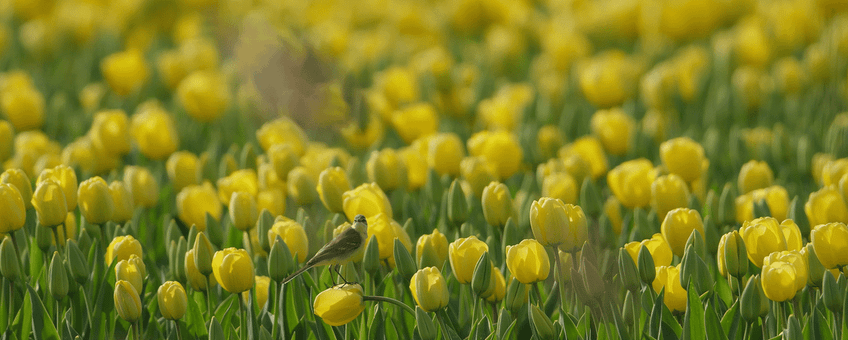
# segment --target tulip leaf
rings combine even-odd
[[[721,324],[723,331],[727,334],[729,339],[735,339],[738,331],[739,322],[741,317],[739,313],[740,303],[738,299],[724,315],[721,319]]]
[[[228,294],[229,296],[221,302],[215,310],[214,315],[219,321],[223,325],[229,324],[232,316],[237,310],[237,307],[233,307],[233,304],[236,303],[236,295],[232,294]]]
[[[4,306],[0,310],[0,329],[4,330],[8,329],[10,316],[9,313],[9,309],[4,307],[13,305],[14,301],[11,301],[12,297],[9,290],[4,288],[8,286],[4,283],[8,282],[4,279],[0,281],[0,299],[0,306]]]
[[[662,317],[662,308],[664,305],[663,301],[665,289],[663,288],[655,300],[651,314],[649,324],[649,335],[655,338],[659,336]]]
[[[727,336],[722,329],[716,310],[709,303],[704,310],[706,335],[706,339],[711,340],[728,340]]]
[[[684,318],[683,334],[682,339],[686,340],[693,339],[704,339],[706,334],[703,305],[694,287],[694,282],[690,279],[687,290],[688,294],[687,308]]]
[[[57,330],[50,319],[50,315],[47,311],[42,301],[38,296],[34,289],[29,285],[27,285],[28,294],[32,308],[32,321],[31,326],[33,329],[33,335],[36,340],[59,340],[60,338]],[[56,315],[53,317],[57,318],[60,316]]]
[[[567,313],[561,317],[563,328],[567,339],[582,339],[575,324],[574,319],[572,315]]]
[[[630,340],[631,336],[627,330],[626,326],[622,319],[620,309],[615,307],[615,305],[611,303],[611,309],[616,329],[620,339],[625,340]]]
[[[187,299],[188,306],[187,321],[189,328],[190,332],[196,337],[201,337],[207,335],[207,331],[205,326],[205,322],[200,308],[194,298]]]
[[[29,339],[29,335],[32,330],[32,315],[33,313],[32,302],[30,298],[30,290],[27,290],[23,300],[23,304],[17,315],[12,323],[12,327],[16,328],[20,328],[20,339]],[[10,332],[13,334],[15,332]]]
[[[716,293],[717,296],[721,299],[725,306],[730,306],[733,302],[733,298],[731,290],[726,280],[716,279],[714,284],[713,289]]]

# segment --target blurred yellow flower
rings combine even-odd
[[[410,143],[418,138],[431,135],[437,132],[439,123],[438,115],[432,105],[425,103],[420,103],[407,106],[392,113],[391,120],[392,125],[399,135],[406,143]]]
[[[560,158],[566,160],[566,167],[569,168],[568,159],[574,159],[572,155],[578,155],[589,167],[592,178],[596,179],[606,174],[608,170],[608,163],[607,158],[600,141],[596,138],[591,136],[584,136],[575,140],[570,144],[565,146],[559,150],[558,154]],[[580,177],[570,170],[569,171],[576,179]],[[573,160],[572,163],[576,165],[578,161]]]
[[[211,71],[198,70],[182,79],[176,90],[176,94],[179,101],[188,114],[200,122],[211,122],[216,120],[222,115],[229,105],[230,99],[230,94],[228,85],[224,76]]]
[[[689,201],[689,191],[685,182],[678,176],[670,173],[669,175],[661,176],[655,179],[651,186],[651,204],[656,212],[658,218],[664,218],[668,212],[676,208],[688,207]]]
[[[515,135],[511,133],[503,131],[495,132],[483,131],[474,134],[467,140],[468,151],[471,156],[481,156],[487,159],[495,168],[498,175],[502,180],[510,177],[518,171],[523,162],[523,152]]]
[[[107,153],[115,155],[123,155],[130,152],[130,140],[128,137],[128,131],[129,120],[126,114],[123,110],[108,110],[96,113],[89,134],[91,141],[99,147],[104,149]]]
[[[43,94],[33,87],[28,86],[24,87],[19,87],[0,92],[0,109],[5,115],[9,122],[14,126],[16,131],[22,131],[42,128],[44,121],[45,100]]]
[[[386,148],[381,150],[372,152],[369,157],[366,163],[366,172],[370,181],[375,183],[385,190],[390,191],[397,189],[404,189],[406,185],[407,175],[406,165],[403,158],[396,150],[390,148]]]
[[[426,157],[428,166],[440,175],[449,175],[453,177],[459,176],[460,172],[460,164],[465,155],[463,144],[459,136],[454,133],[440,133],[429,139],[428,151]]]
[[[460,172],[462,177],[471,188],[471,192],[477,197],[482,197],[482,194],[486,186],[493,181],[497,181],[498,177],[497,169],[495,167],[487,158],[480,156],[473,157],[464,157],[460,163]]]
[[[206,221],[206,215],[209,214],[216,220],[220,220],[222,213],[222,208],[216,192],[210,183],[205,182],[201,185],[191,185],[184,188],[177,194],[176,201],[177,210],[179,219],[188,226],[196,225],[199,231],[203,231],[207,228]]]
[[[80,210],[81,214],[85,217],[87,222],[94,224],[102,224],[112,219],[112,215],[114,211],[114,203],[107,183],[100,176],[96,176],[84,181],[80,184],[78,193]]]
[[[376,183],[366,183],[346,192],[342,195],[344,213],[351,222],[356,215],[362,214],[370,222],[373,217],[381,213],[389,217],[393,216],[391,203],[386,195]]]
[[[763,189],[758,189],[736,198],[735,203],[736,220],[740,223],[754,219],[753,210],[754,203],[764,199],[769,209],[771,216],[779,220],[785,219],[787,215],[790,203],[787,190],[783,186],[774,185]]]
[[[279,144],[286,144],[291,146],[294,153],[298,156],[302,156],[306,150],[307,138],[304,132],[297,124],[288,118],[283,116],[262,125],[256,132],[256,136],[263,150],[269,151],[272,146]]]
[[[309,251],[309,245],[305,230],[302,225],[292,220],[287,219],[283,219],[275,222],[269,231],[267,236],[270,244],[272,245],[277,236],[282,238],[294,258],[295,257],[301,263],[305,261]]]
[[[318,197],[316,178],[303,166],[298,166],[291,170],[288,174],[286,181],[288,193],[295,201],[299,205],[303,206],[312,204]]]
[[[658,293],[664,289],[664,304],[672,311],[684,312],[687,306],[688,294],[685,288],[682,287],[680,280],[680,265],[676,266],[660,266],[656,268],[656,275],[652,285],[655,292]]]
[[[590,125],[593,134],[599,138],[603,145],[605,150],[611,154],[621,156],[625,155],[630,148],[632,138],[634,130],[635,122],[633,118],[627,114],[620,108],[611,108],[607,110],[599,110],[592,116]]]
[[[242,231],[247,231],[253,228],[256,224],[259,214],[254,196],[244,191],[236,191],[231,195],[231,199],[229,203],[229,215],[234,227]]]
[[[131,193],[125,183],[120,181],[114,181],[108,186],[113,205],[112,215],[110,220],[119,224],[123,224],[132,219],[135,208],[134,199]]]
[[[160,186],[153,176],[149,169],[139,166],[126,166],[124,169],[124,175],[123,179],[126,186],[132,194],[134,204],[142,207],[149,208],[153,207],[158,203]]]
[[[660,157],[664,166],[668,169],[669,172],[679,176],[688,183],[690,183],[700,178],[709,164],[709,160],[705,157],[703,147],[693,140],[687,137],[679,137],[662,143],[660,146]]]
[[[651,202],[652,184],[654,181],[655,173],[653,164],[648,159],[641,158],[634,160],[626,161],[610,171],[607,175],[607,182],[612,192],[624,206],[631,208],[642,207],[648,206]]]
[[[502,183],[496,182],[492,182],[484,188],[481,201],[484,218],[489,225],[500,228],[503,228],[510,217],[514,217],[514,211],[512,198],[508,187]]]
[[[126,96],[140,89],[146,81],[149,75],[149,68],[141,51],[137,50],[128,50],[109,55],[102,60],[100,66],[103,76],[114,92],[121,96]]]
[[[151,102],[140,106],[132,117],[130,125],[130,132],[133,140],[138,147],[142,154],[151,159],[156,160],[163,160],[179,148],[179,137],[173,120],[169,114],[157,104]]]
[[[741,169],[738,178],[738,186],[740,193],[745,194],[754,190],[770,187],[775,178],[772,171],[768,164],[762,161],[751,160],[744,164]]]
[[[564,172],[557,172],[545,177],[542,183],[541,195],[544,197],[549,197],[559,199],[568,204],[577,204],[578,195],[580,190],[576,182],[572,176]]]
[[[685,208],[677,208],[668,212],[663,221],[661,227],[662,235],[669,245],[675,255],[682,257],[684,253],[686,243],[693,231],[697,231],[701,234],[702,238],[705,237],[704,225],[700,215],[697,210]]]

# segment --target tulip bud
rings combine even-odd
[[[555,329],[553,324],[547,316],[535,305],[531,304],[528,310],[528,314],[530,323],[535,334],[537,338],[542,339],[554,339],[555,335],[554,331]]]
[[[187,308],[187,298],[185,290],[179,282],[173,281],[167,281],[158,288],[157,295],[159,310],[164,318],[170,320],[176,320],[180,319],[185,315]]]
[[[492,279],[492,265],[488,255],[488,251],[487,251],[482,253],[482,254],[477,262],[473,272],[471,283],[473,291],[478,295],[482,295],[487,290]]]
[[[272,247],[271,248],[268,257],[268,272],[271,279],[279,283],[288,276],[291,269],[292,258],[288,248],[283,240],[278,236],[277,236]]]
[[[366,245],[365,251],[363,257],[363,268],[365,271],[373,276],[377,274],[377,273],[380,268],[380,252],[379,245],[376,238],[376,235],[371,235]]]
[[[41,249],[43,253],[47,253],[48,249],[52,246],[52,242],[54,242],[54,238],[52,230],[46,227],[36,227],[35,230],[35,235],[36,243],[39,249]]]
[[[317,191],[322,202],[329,211],[336,213],[341,213],[344,211],[343,206],[343,194],[352,189],[346,174],[340,166],[323,170],[319,176],[318,180]]]
[[[741,295],[740,302],[740,307],[742,318],[749,322],[755,322],[760,315],[761,297],[760,289],[762,289],[760,284],[759,275],[754,275],[749,279],[747,284]]]
[[[488,224],[497,227],[502,228],[508,218],[513,215],[513,202],[508,188],[503,183],[493,182],[484,188],[482,196],[482,204],[484,217]]]
[[[179,240],[175,249],[175,259],[177,259],[175,263],[175,275],[177,279],[176,281],[185,282],[187,277],[187,265],[185,265],[184,261],[179,261],[179,259],[184,258],[187,251],[188,251],[187,242],[185,238],[181,236]]]
[[[134,322],[141,316],[142,310],[141,300],[140,299],[139,294],[129,282],[120,280],[116,282],[114,294],[115,307],[118,315],[127,322]]]
[[[458,179],[456,179],[451,183],[448,195],[448,207],[447,216],[454,225],[460,225],[466,221],[468,217],[468,205],[465,194]]]
[[[653,258],[650,252],[647,247],[643,245],[640,249],[638,254],[637,261],[637,266],[639,273],[640,278],[644,284],[652,284],[656,276],[656,270],[654,264]]]
[[[521,283],[517,279],[513,279],[507,288],[506,294],[504,299],[506,307],[512,311],[515,312],[519,310],[527,304],[529,296],[529,286]]]
[[[267,235],[269,230],[271,229],[274,223],[274,218],[272,214],[266,209],[262,209],[260,213],[259,212],[259,217],[256,223],[257,228],[255,232],[256,235]],[[265,237],[258,237],[258,242],[262,249],[266,252],[270,251],[271,245],[271,240]]]
[[[254,227],[258,218],[258,212],[256,202],[253,196],[246,192],[242,191],[233,193],[229,202],[229,213],[234,227],[242,231],[247,231]]]
[[[450,296],[446,282],[440,271],[435,267],[428,267],[417,271],[411,278],[409,288],[413,295],[414,300],[420,308],[427,312],[435,312],[447,306],[448,305]]]
[[[65,255],[69,263],[70,273],[73,279],[79,284],[83,284],[89,280],[89,266],[86,258],[74,240],[69,240],[66,244],[66,253]]]
[[[826,271],[825,267],[821,263],[819,260],[814,247],[812,243],[808,243],[803,249],[802,247],[801,253],[805,256],[807,260],[808,270],[808,280],[807,284],[813,287],[822,287],[822,278]]]
[[[33,207],[32,202],[33,191],[31,181],[24,171],[20,169],[8,169],[0,175],[0,183],[5,183],[13,186],[17,189],[19,194],[21,197],[26,210],[28,210]]]
[[[718,215],[718,219],[720,223],[725,224],[734,222],[736,214],[735,209],[735,200],[737,196],[736,191],[730,183],[726,183],[724,186],[719,199],[719,206],[717,211]]]
[[[123,280],[131,283],[137,292],[143,292],[143,279],[144,277],[141,269],[136,264],[131,262],[128,260],[122,260],[117,263],[115,268],[116,280]]]
[[[691,246],[686,248],[687,249],[680,266],[680,282],[681,286],[689,287],[689,282],[693,282],[693,287],[698,291],[699,295],[702,294],[712,287],[713,283],[712,277],[706,264],[697,252],[694,247]]]
[[[717,260],[720,273],[726,277],[729,275],[740,278],[747,274],[748,265],[747,256],[747,252],[742,238],[736,230],[734,230],[722,236],[718,246]]]
[[[20,277],[21,273],[20,265],[17,253],[14,248],[10,237],[4,237],[2,243],[0,243],[0,272],[8,281],[15,282]]]
[[[416,249],[416,257],[419,268],[432,267],[440,268],[448,256],[448,247],[447,238],[436,229],[434,229],[432,234],[426,234],[421,236],[417,242]]]
[[[415,262],[407,249],[403,244],[400,239],[395,239],[393,244],[394,250],[394,256],[396,267],[403,278],[407,280],[413,276],[418,270],[418,268],[415,263]]]
[[[198,233],[192,248],[194,251],[194,263],[198,271],[204,276],[208,276],[213,272],[212,267],[213,248],[205,233]]]
[[[420,307],[416,307],[416,316],[415,323],[417,328],[418,334],[422,340],[434,340],[437,338],[438,332],[432,320],[428,314]]]
[[[625,288],[629,291],[636,292],[640,289],[641,285],[639,281],[640,279],[638,269],[635,262],[634,262],[626,249],[622,248],[619,251],[618,261],[619,271],[619,276]]]
[[[695,230],[693,230],[690,234],[684,246],[684,250],[689,247],[694,247],[695,252],[702,258],[705,258],[707,253],[706,250],[706,246],[703,235]]]
[[[47,279],[48,281],[48,288],[54,299],[61,300],[68,294],[69,286],[66,270],[63,263],[63,259],[57,250],[55,251],[52,258],[48,271]]]

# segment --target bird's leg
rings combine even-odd
[[[335,275],[333,275],[332,270],[334,266],[335,265],[331,265],[328,269],[328,271],[330,271],[331,280],[333,284],[333,286],[336,286]]]
[[[343,275],[339,272],[340,265],[335,265],[335,269],[337,274],[341,277],[345,284],[349,284],[349,283]]]

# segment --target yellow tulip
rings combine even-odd
[[[424,267],[431,266],[440,267],[448,257],[448,244],[446,236],[438,231],[438,229],[433,229],[433,233],[421,235],[418,240],[416,246],[416,260],[420,267]]]
[[[279,216],[285,214],[286,206],[285,195],[282,190],[275,188],[260,190],[256,197],[258,211],[267,210],[274,216]]]
[[[428,166],[440,175],[448,175],[452,177],[456,177],[460,175],[460,164],[465,155],[463,144],[459,137],[453,133],[440,133],[429,139],[429,144],[426,158]]]
[[[828,269],[847,266],[848,264],[848,227],[843,223],[834,222],[815,226],[810,234],[810,238],[817,257],[823,266]]]
[[[654,263],[656,267],[663,266],[670,266],[673,259],[673,254],[671,248],[661,233],[655,233],[650,239],[646,239],[640,242],[638,241],[632,241],[624,245],[624,247],[638,266],[638,255],[642,245],[646,247],[652,256]]]
[[[330,212],[339,213],[343,213],[343,201],[342,197],[344,193],[352,189],[350,183],[344,170],[340,167],[326,168],[320,173],[318,181],[317,190],[319,197],[324,205]]]
[[[130,282],[137,292],[143,292],[143,284],[144,276],[141,270],[136,264],[131,262],[127,259],[128,260],[119,260],[115,267],[116,280],[121,280],[125,281]]]
[[[735,203],[736,218],[738,223],[742,223],[753,219],[753,208],[754,202],[764,200],[769,209],[771,216],[779,220],[785,219],[787,215],[790,203],[787,190],[783,187],[778,185],[774,185],[766,188],[754,190],[747,194],[737,197]]]
[[[114,209],[112,215],[111,220],[119,224],[122,224],[132,219],[135,206],[133,197],[126,185],[122,182],[118,181],[114,181],[109,185],[109,189],[113,204]]]
[[[795,292],[799,291],[806,286],[808,279],[808,265],[806,256],[799,251],[795,250],[791,250],[789,251],[782,251],[769,254],[763,261],[763,270],[765,273],[765,268],[769,266],[770,264],[778,262],[784,262],[793,266],[795,279]]]
[[[787,243],[783,232],[777,220],[771,217],[762,217],[750,221],[746,221],[740,228],[739,232],[742,237],[746,247],[749,259],[758,267],[762,267],[764,258],[774,252],[787,250]]]
[[[419,89],[417,77],[410,69],[397,66],[393,66],[379,73],[375,77],[375,82],[374,87],[388,102],[390,106],[397,107],[403,104],[415,101],[419,98]]]
[[[763,265],[761,277],[762,289],[768,299],[778,302],[786,301],[793,298],[797,290],[796,285],[797,274],[795,268],[792,264],[782,261],[776,261]]]
[[[140,258],[142,255],[142,247],[140,242],[131,235],[125,236],[116,236],[110,243],[106,252],[106,264],[111,266],[112,260],[116,261],[129,260],[133,254],[134,255]]]
[[[628,115],[620,108],[612,108],[608,110],[599,110],[591,117],[591,130],[601,141],[605,150],[611,154],[622,156],[625,155],[630,148],[631,142],[631,137],[634,131],[635,123],[634,119]]]
[[[740,171],[738,179],[738,186],[739,190],[743,195],[754,190],[766,188],[772,185],[774,175],[767,163],[761,161],[751,160],[743,165]]]
[[[127,138],[128,132],[129,119],[123,110],[107,110],[96,113],[89,134],[91,141],[99,147],[104,149],[107,153],[115,155],[123,155],[130,152],[130,139]]]
[[[487,159],[494,167],[500,179],[506,179],[510,177],[518,171],[522,164],[523,158],[523,152],[515,135],[511,133],[503,131],[493,132],[484,131],[473,134],[468,140],[467,144],[470,156],[481,156]]]
[[[159,195],[159,185],[153,177],[152,173],[146,168],[138,166],[126,166],[124,169],[124,184],[132,195],[134,204],[142,207],[149,208],[153,207],[158,203]]]
[[[114,203],[112,195],[106,182],[100,177],[96,176],[82,182],[79,187],[78,195],[81,214],[85,217],[87,222],[95,224],[102,224],[111,220],[114,212]]]
[[[590,136],[586,136],[577,139],[559,150],[558,155],[564,160],[569,173],[577,179],[582,181],[582,177],[574,171],[581,168],[581,159],[589,168],[589,172],[594,179],[599,178],[608,172],[608,162],[601,143],[597,138]],[[574,158],[575,155],[580,158]]]
[[[425,312],[435,312],[447,306],[449,301],[450,296],[445,279],[437,267],[427,267],[419,270],[412,276],[409,287],[415,301]]]
[[[606,108],[619,105],[632,96],[635,90],[637,74],[634,70],[633,63],[625,53],[619,50],[610,50],[594,56],[582,65],[578,77],[580,89],[587,100],[595,106],[601,108]]]
[[[141,316],[142,308],[141,301],[139,294],[133,286],[133,285],[126,281],[118,280],[115,285],[114,297],[116,312],[122,319],[128,322],[134,322]]]
[[[514,211],[512,199],[509,190],[504,183],[492,182],[484,188],[482,195],[482,205],[484,217],[488,224],[496,227],[503,228],[509,218],[514,216]]]
[[[7,234],[22,228],[26,218],[26,212],[24,202],[19,191],[14,185],[5,183],[0,183],[0,209],[0,213],[3,217],[2,221],[0,221],[0,233]]]
[[[687,137],[679,137],[662,143],[660,146],[660,157],[664,166],[668,169],[669,172],[677,175],[687,182],[690,183],[700,178],[706,167],[704,165],[708,166],[709,162],[704,155],[704,150],[702,146],[693,140]]]
[[[0,175],[0,183],[5,183],[14,186],[18,191],[24,203],[25,209],[29,209],[32,208],[32,202],[33,190],[31,181],[25,172],[20,169],[8,169]]]
[[[848,223],[848,205],[840,192],[833,186],[826,186],[817,191],[810,193],[808,200],[805,205],[805,212],[811,226],[833,222]]]
[[[470,187],[472,192],[476,197],[480,198],[486,186],[493,181],[497,181],[498,177],[497,169],[495,167],[487,158],[480,156],[474,157],[465,157],[460,163],[460,172],[462,177]]]
[[[550,272],[550,262],[547,253],[541,243],[532,239],[526,239],[514,246],[506,246],[506,263],[511,274],[522,283],[529,284],[546,280]]]
[[[434,108],[429,103],[418,103],[396,111],[391,116],[391,123],[400,136],[406,143],[410,143],[421,137],[431,135],[437,132],[439,123],[438,116]]]
[[[166,168],[168,176],[175,190],[179,191],[188,186],[192,185],[196,185],[200,183],[201,176],[200,171],[200,161],[197,156],[190,152],[186,151],[179,151],[171,154],[166,162]]]
[[[451,243],[449,247],[449,256],[452,272],[459,283],[463,284],[470,283],[477,263],[484,252],[488,251],[488,246],[485,242],[478,240],[474,235],[464,238],[460,238]]]
[[[423,158],[421,149],[419,146],[424,143],[422,140],[427,138],[422,138],[413,142],[411,146],[400,149],[399,154],[406,166],[406,179],[407,190],[410,191],[418,190],[426,184],[429,170],[427,160]]]
[[[0,92],[0,109],[17,131],[23,131],[41,128],[44,122],[45,99],[43,94],[37,89],[31,86],[24,86]]]
[[[213,71],[199,70],[192,73],[180,81],[175,93],[180,103],[189,115],[196,120],[205,123],[215,121],[222,115],[229,105],[230,97],[227,81],[224,76]]]
[[[502,300],[506,293],[506,282],[504,277],[501,271],[498,267],[494,267],[494,269],[492,272],[492,276],[489,289],[480,295],[490,302],[496,303]]]
[[[313,305],[314,314],[318,316],[326,323],[332,326],[339,326],[344,325],[352,321],[361,314],[365,307],[363,300],[363,288],[358,284],[341,284],[323,291],[316,296]]]
[[[60,185],[54,179],[46,179],[37,185],[36,191],[34,193],[31,202],[37,213],[38,221],[42,226],[49,227],[57,226],[65,221],[68,210],[64,194]]]
[[[394,240],[398,239],[401,243],[408,251],[412,252],[412,245],[411,240],[407,232],[403,230],[400,224],[387,215],[379,214],[371,218],[367,218],[368,224],[367,236],[370,241],[371,236],[375,236],[379,246],[380,259],[388,260],[390,266],[394,267]]]
[[[281,144],[286,145],[290,145],[294,154],[298,157],[302,156],[306,150],[307,136],[298,125],[288,118],[283,116],[272,121],[266,123],[256,132],[256,136],[263,150],[269,151],[275,145]]]
[[[185,315],[187,308],[187,296],[182,284],[176,281],[166,281],[157,289],[157,298],[160,312],[165,319],[172,320],[176,320],[180,319]]]
[[[654,180],[651,186],[651,206],[656,210],[657,217],[664,218],[668,212],[676,208],[688,207],[689,199],[689,191],[685,182],[679,176],[672,174],[658,177]]]
[[[219,200],[214,188],[207,181],[202,185],[191,185],[184,188],[177,194],[176,201],[178,216],[181,221],[189,226],[196,225],[199,231],[206,231],[206,214],[210,215],[217,220],[220,220],[222,213],[222,208]]]
[[[588,238],[588,224],[581,207],[563,203],[558,199],[544,197],[532,203],[530,211],[530,223],[535,239],[545,246],[553,246],[570,253],[579,250]]]
[[[256,300],[256,304],[261,308],[264,307],[268,299],[268,295],[271,278],[267,276],[255,276],[255,287],[254,292]],[[242,300],[249,300],[249,292],[246,291],[242,293]]]
[[[276,222],[275,222],[269,231],[267,236],[270,244],[273,244],[277,236],[281,237],[290,251],[292,256],[296,258],[298,262],[304,262],[309,251],[308,239],[304,228],[298,223],[292,220],[286,219],[280,219]]]
[[[147,79],[149,74],[149,69],[144,59],[142,52],[138,50],[130,50],[111,54],[102,60],[100,66],[103,76],[114,92],[121,96],[126,96],[133,92],[138,91],[143,85]]]
[[[158,103],[152,102],[141,104],[136,112],[132,117],[130,125],[130,133],[134,142],[145,157],[155,160],[161,160],[166,158],[179,148],[179,135],[172,118]]]
[[[677,266],[661,266],[656,268],[656,275],[652,285],[655,292],[658,293],[664,289],[664,304],[672,311],[685,312],[688,299],[688,294],[685,288],[683,288],[680,282],[680,265]]]
[[[610,222],[612,226],[613,231],[618,235],[621,233],[623,220],[621,213],[621,205],[619,201],[612,195],[605,201],[603,209],[604,213]]]
[[[223,289],[231,293],[237,294],[250,289],[254,287],[254,268],[252,260],[245,250],[230,247],[216,252],[212,261],[213,272],[216,279]]]
[[[568,204],[576,204],[579,192],[579,188],[578,185],[572,176],[565,172],[559,172],[546,176],[543,181],[541,193],[543,197],[557,198]]]
[[[607,175],[607,182],[612,192],[624,206],[631,208],[644,207],[651,203],[651,186],[654,181],[655,173],[653,165],[648,159],[641,158],[636,160],[626,161],[610,171]]]
[[[542,159],[550,159],[556,157],[558,151],[563,145],[565,139],[559,127],[554,125],[545,125],[540,128],[537,134],[537,146]]]
[[[74,170],[66,165],[60,165],[53,168],[47,169],[41,172],[36,182],[38,184],[51,177],[61,188],[64,194],[66,206],[68,211],[73,211],[77,206],[77,201],[78,181]]]
[[[369,181],[374,182],[385,190],[390,191],[397,189],[404,189],[406,185],[407,173],[406,165],[402,156],[397,153],[394,149],[387,148],[379,151],[373,151],[370,155],[366,163],[366,171]]]
[[[251,169],[242,169],[234,172],[225,177],[218,179],[217,184],[219,198],[222,204],[229,205],[232,196],[235,192],[242,191],[250,195],[255,197],[259,189],[258,178],[256,172]]]
[[[393,216],[391,205],[388,198],[381,188],[375,183],[365,183],[351,190],[347,191],[342,195],[344,212],[348,219],[352,221],[356,215],[361,214],[369,221],[375,216],[381,213],[389,217]]]
[[[661,227],[662,235],[669,245],[675,255],[682,257],[685,249],[684,248],[687,241],[693,230],[697,230],[704,238],[705,233],[702,219],[697,210],[685,208],[677,208],[668,213],[662,223]]]

